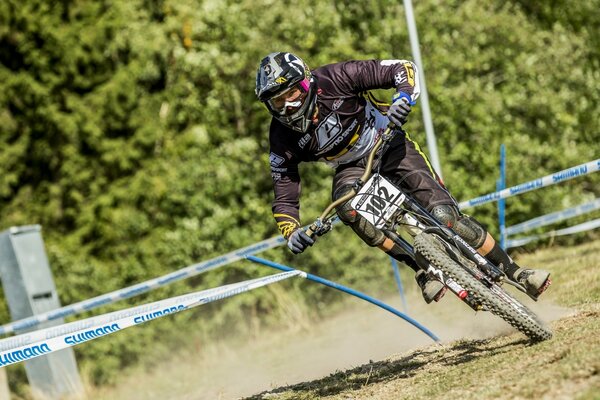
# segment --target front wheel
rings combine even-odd
[[[424,257],[431,265],[440,270],[447,276],[462,286],[468,293],[469,303],[481,305],[482,309],[490,311],[533,340],[540,341],[549,339],[553,336],[551,332],[535,314],[495,283],[489,286],[477,279],[468,271],[468,267],[463,267],[448,255],[446,247],[438,236],[426,233],[420,233],[414,239],[414,251]]]

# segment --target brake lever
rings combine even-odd
[[[310,225],[306,232],[309,237],[314,238],[316,234],[316,236],[322,236],[328,232],[332,229],[332,224],[330,218],[322,221],[319,217],[314,223]]]

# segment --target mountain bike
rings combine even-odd
[[[375,155],[385,152],[389,140],[402,129],[390,124],[386,130],[377,140],[368,157],[364,174],[354,184],[350,192],[328,205],[318,219],[306,230],[310,237],[321,236],[330,231],[335,217],[335,208],[349,201],[353,208],[396,243],[427,273],[444,284],[446,288],[475,311],[488,311],[504,320],[535,342],[552,338],[552,333],[534,313],[504,289],[505,284],[511,285],[535,300],[520,284],[507,279],[503,271],[480,254],[462,238],[451,229],[441,224],[423,207],[399,187],[373,169]]]

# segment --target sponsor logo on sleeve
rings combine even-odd
[[[395,86],[399,86],[407,81],[406,75],[404,70],[402,70],[396,74],[394,78],[395,82]]]
[[[270,163],[271,167],[278,167],[282,165],[284,163],[285,159],[285,158],[276,154],[272,152],[270,154]]]
[[[403,65],[407,73],[407,79],[409,84],[414,87],[415,85],[415,76],[413,67],[412,63],[408,62],[407,62],[403,64]]]
[[[311,136],[308,132],[307,134],[302,137],[299,141],[298,144],[301,149],[303,149],[310,140]]]

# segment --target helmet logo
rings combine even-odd
[[[277,78],[276,77],[275,81],[277,84],[281,84],[286,82],[288,80],[285,77],[281,76]]]

